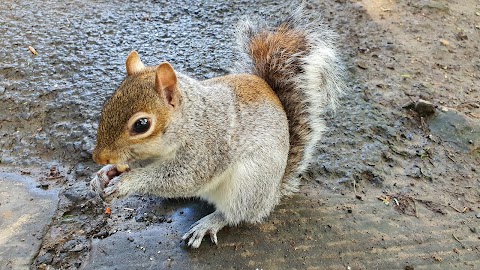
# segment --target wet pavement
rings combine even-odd
[[[467,224],[472,227],[479,226],[473,215],[454,214],[456,227],[448,220],[443,220],[433,225],[429,222],[437,216],[420,202],[417,207],[419,217],[400,215],[392,209],[392,205],[385,205],[372,196],[362,201],[351,196],[334,195],[321,191],[321,187],[313,185],[303,189],[301,194],[281,205],[264,224],[238,227],[222,230],[218,235],[220,245],[214,246],[207,239],[198,250],[191,250],[178,240],[194,220],[186,210],[185,206],[180,206],[172,216],[173,222],[151,225],[141,230],[123,230],[102,240],[94,240],[89,257],[84,269],[403,269],[409,266],[415,269],[470,269],[479,262],[478,251],[471,249],[478,243],[478,235],[472,233],[468,227],[461,228],[460,224]],[[452,235],[460,239],[465,248],[462,248]]]
[[[108,204],[89,194],[88,185],[91,175],[100,168],[91,161],[97,123],[102,104],[120,83],[125,73],[124,62],[130,50],[138,50],[146,64],[153,65],[168,60],[174,67],[200,79],[226,74],[233,65],[235,57],[233,26],[244,16],[258,15],[276,20],[298,3],[271,1],[106,1],[52,0],[40,1],[4,0],[0,5],[0,269],[150,269],[478,269],[480,262],[480,103],[480,66],[478,1],[366,1],[346,0],[308,1],[307,10],[322,17],[340,35],[339,44],[348,72],[348,93],[341,101],[338,110],[325,116],[329,129],[301,191],[291,198],[285,198],[265,223],[228,228],[219,232],[219,246],[213,246],[207,238],[198,250],[189,250],[179,239],[193,222],[212,210],[210,206],[195,200],[164,200],[160,198],[132,196]],[[434,108],[434,115],[425,117],[403,105],[419,99],[429,100]],[[34,47],[39,55],[30,54],[28,46]],[[111,207],[111,214],[105,214],[106,207]],[[51,168],[59,169],[53,177]]]

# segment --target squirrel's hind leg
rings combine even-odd
[[[216,211],[204,217],[193,224],[190,229],[187,233],[183,235],[182,240],[188,240],[187,245],[193,248],[198,248],[200,245],[205,235],[209,234],[212,242],[217,245],[217,232],[221,229],[228,224],[225,218],[222,213],[217,210]]]
[[[234,164],[222,174],[213,179],[209,185],[204,187],[197,195],[215,205],[217,210],[211,214],[206,216],[195,223],[191,228],[183,237],[184,240],[188,239],[187,245],[195,248],[199,247],[204,236],[209,233],[213,243],[217,244],[217,238],[216,233],[222,228],[227,225],[236,225],[243,222],[252,223],[262,222],[264,218],[268,216],[278,202],[280,197],[280,193],[279,189],[286,163],[288,148],[271,142],[272,148],[265,151],[258,151],[254,154],[250,155]]]

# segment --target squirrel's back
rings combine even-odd
[[[299,10],[282,22],[273,27],[269,27],[255,22],[245,21],[238,27],[237,38],[243,57],[238,63],[239,71],[255,74],[264,79],[275,91],[282,103],[289,121],[290,149],[282,189],[282,194],[287,195],[298,190],[299,180],[300,175],[307,169],[312,160],[314,152],[325,129],[325,125],[321,116],[327,107],[335,107],[337,97],[341,94],[343,89],[342,68],[338,60],[336,51],[333,43],[335,35],[319,22],[307,22],[302,9]]]

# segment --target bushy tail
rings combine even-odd
[[[237,36],[242,57],[238,64],[240,71],[255,74],[263,78],[273,89],[279,97],[285,109],[289,122],[290,142],[291,146],[282,188],[282,195],[288,195],[298,190],[300,176],[308,167],[312,160],[314,152],[325,129],[325,125],[321,116],[328,107],[335,107],[337,100],[343,89],[342,67],[339,63],[337,53],[333,44],[335,35],[319,22],[306,22],[303,9],[299,9],[287,19],[273,27],[263,26],[257,22],[245,21],[238,27]]]

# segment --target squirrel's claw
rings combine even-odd
[[[118,182],[120,181],[120,177],[117,176],[110,180],[109,185],[109,186],[104,189],[103,191],[104,197],[109,196],[113,194],[118,191]]]
[[[105,180],[100,177],[97,174],[90,182],[90,190],[96,194],[100,194],[102,193],[105,186]]]
[[[213,233],[210,233],[210,236],[211,242],[215,244],[215,245],[219,245],[218,244],[217,234],[216,234],[217,232]]]
[[[103,197],[103,194],[107,196],[113,193],[114,193],[113,186],[111,187],[107,187],[112,180],[113,183],[117,177],[112,177],[112,175],[114,176],[117,171],[116,166],[114,165],[107,165],[103,167],[95,174],[95,175],[93,179],[90,181],[90,187],[91,191]],[[116,184],[115,187],[116,189]]]
[[[221,229],[228,224],[221,213],[216,211],[208,215],[194,223],[186,234],[183,235],[182,240],[186,241],[188,239],[187,246],[194,248],[198,248],[200,245],[205,235],[209,234],[212,242],[216,245],[218,244],[217,236],[217,232]]]

